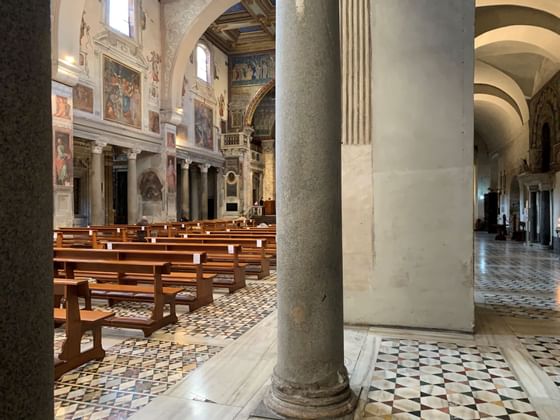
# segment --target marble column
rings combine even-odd
[[[354,411],[357,397],[350,391],[348,374],[344,364],[342,266],[341,205],[341,129],[339,23],[338,2],[318,2],[314,0],[304,0],[296,2],[277,2],[277,114],[281,116],[278,120],[276,164],[277,171],[278,245],[278,360],[273,374],[271,389],[264,399],[268,408],[285,417],[308,419],[340,417]]]
[[[275,200],[276,191],[275,184],[275,140],[274,139],[270,140],[264,140],[261,142],[262,146],[264,166],[263,186],[262,190],[263,192],[263,197],[257,197],[266,200],[270,199]]]
[[[202,221],[208,219],[208,170],[211,165],[205,164],[200,165],[201,179],[201,204],[200,202],[201,213],[200,211]]]
[[[181,174],[182,178],[182,183],[181,181],[182,189],[182,194],[181,209],[182,213],[179,217],[183,216],[190,220],[190,213],[189,180],[189,173],[190,165],[192,162],[189,158],[183,161]]]
[[[135,224],[138,220],[138,192],[137,169],[137,155],[142,151],[139,149],[130,149],[127,153],[128,161],[127,184],[127,197],[128,219],[128,224]]]
[[[5,29],[2,34],[3,57],[0,63],[0,83],[4,94],[0,103],[2,151],[0,155],[0,193],[0,228],[6,239],[0,243],[2,258],[0,269],[2,284],[0,291],[0,344],[2,356],[0,360],[0,419],[53,419],[53,340],[52,239],[53,217],[53,185],[51,95],[50,2],[34,0],[24,4],[15,0],[1,0],[0,5],[0,26]]]
[[[105,215],[103,193],[102,185],[104,177],[104,168],[103,149],[106,145],[106,143],[95,142],[92,146],[91,177],[91,220],[90,225],[103,225],[105,221]]]
[[[225,185],[224,172],[224,168],[218,167],[216,169],[216,177],[217,199],[217,213],[216,218],[221,219],[224,213],[225,193]]]

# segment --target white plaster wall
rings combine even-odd
[[[369,232],[358,223],[346,224],[345,237],[367,241],[367,236],[372,234],[372,270],[365,259],[353,269],[346,269],[353,259],[360,259],[360,251],[345,249],[345,320],[350,323],[375,324],[471,331],[474,324],[472,203],[473,177],[473,57],[474,2],[462,0],[372,0],[373,98],[372,188],[373,212],[364,218],[366,229],[370,218],[373,222]],[[367,184],[345,179],[342,185],[361,189],[359,195],[367,195]],[[359,177],[360,163],[354,171],[344,173],[345,177]],[[344,220],[354,219],[354,214],[343,212]],[[345,199],[357,195],[346,191]]]

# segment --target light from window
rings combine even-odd
[[[209,75],[209,54],[206,48],[202,45],[198,45],[196,51],[197,76],[200,79],[208,83]]]
[[[118,31],[129,37],[132,36],[132,32],[133,20],[130,18],[133,16],[134,4],[134,0],[109,0],[109,24],[113,29]]]

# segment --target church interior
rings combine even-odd
[[[560,0],[28,0],[1,0],[3,59],[0,63],[1,168],[2,284],[0,291],[0,419],[177,419],[210,420],[281,419],[543,419],[560,420],[560,184],[560,61]]]

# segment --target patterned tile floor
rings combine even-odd
[[[556,385],[560,388],[560,337],[550,337],[537,336],[533,337],[519,337],[520,341],[524,344],[531,355],[551,378]]]
[[[494,241],[491,235],[479,234],[475,243],[476,259],[476,287],[483,299],[476,303],[490,308],[501,316],[532,319],[552,319],[560,316],[560,306],[556,293],[560,288],[560,258],[540,245],[529,246],[523,243],[508,241]]]
[[[365,414],[375,418],[430,419],[457,419],[501,418],[538,419],[537,415],[527,396],[507,364],[503,356],[497,348],[413,340],[384,339],[381,346],[369,391]]]
[[[60,419],[123,419],[127,418],[162,394],[223,349],[223,347],[205,344],[182,344],[153,337],[147,338],[127,337],[123,334],[121,342],[105,350],[107,354],[103,360],[91,362],[66,374],[55,383],[55,418]],[[276,291],[275,274],[265,281],[249,282],[246,288],[232,294],[220,296],[213,304],[193,312],[180,314],[178,323],[165,329],[168,333],[181,332],[190,337],[217,337],[232,342],[267,316],[276,308]],[[119,303],[110,309],[122,316],[150,316],[150,305],[139,303]],[[58,328],[55,332],[55,352],[59,351],[64,339],[64,331]],[[85,335],[82,344],[87,346],[92,340],[91,335]],[[107,306],[99,303],[99,309]],[[111,329],[113,335],[119,329]]]

